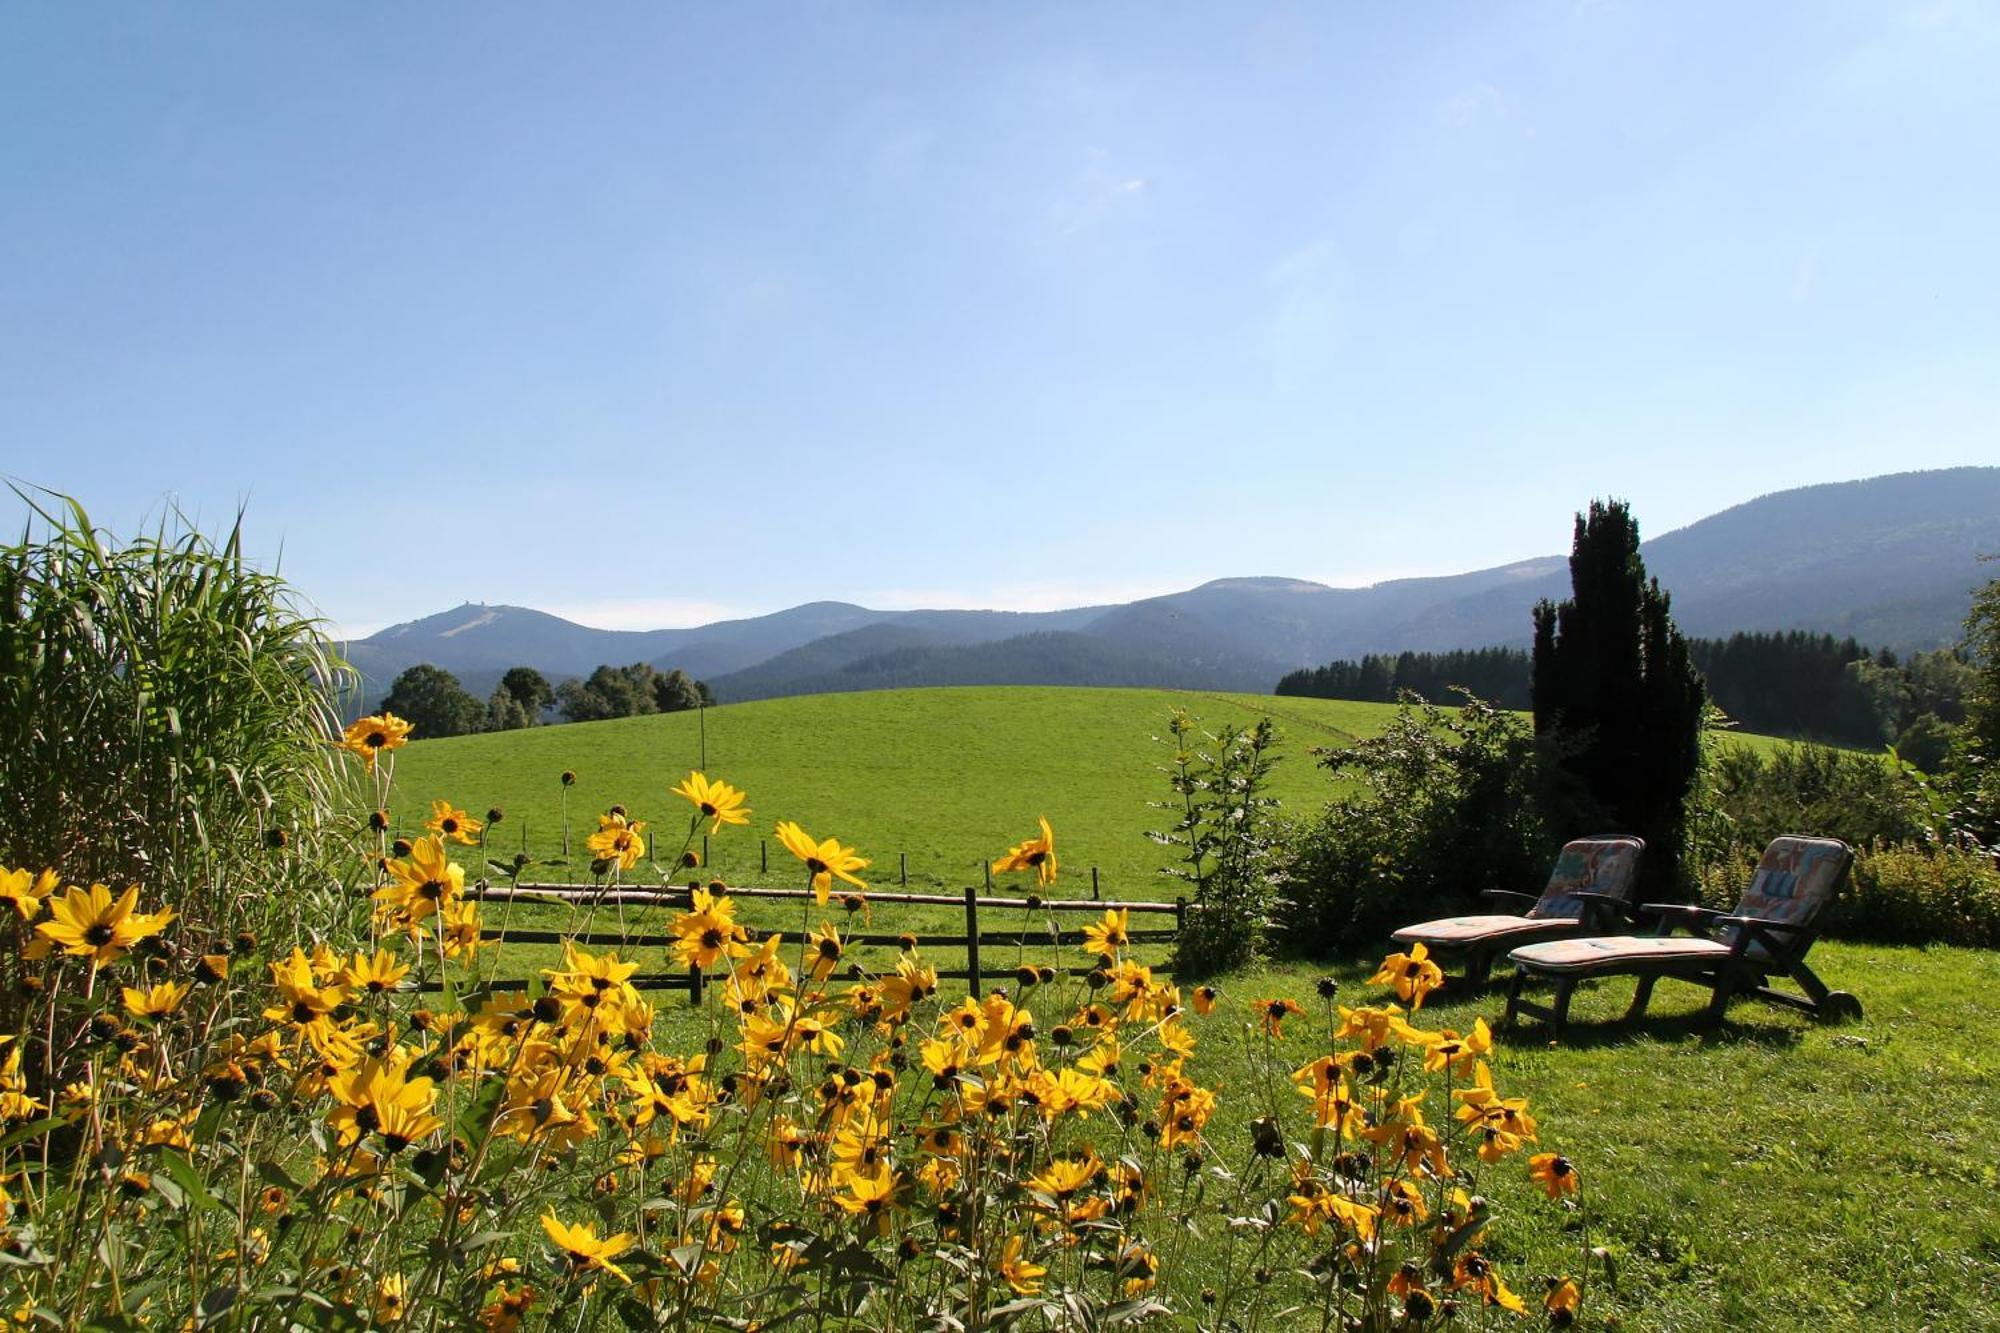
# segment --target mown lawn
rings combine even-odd
[[[1502,1036],[1493,1064],[1502,1091],[1531,1097],[1545,1148],[1570,1154],[1583,1174],[1587,1204],[1580,1212],[1551,1205],[1526,1182],[1521,1159],[1485,1170],[1477,1185],[1503,1212],[1488,1249],[1515,1289],[1534,1301],[1543,1275],[1574,1271],[1584,1241],[1609,1247],[1617,1266],[1615,1286],[1596,1285],[1586,1326],[1651,1329],[2000,1327],[2000,1061],[1990,1041],[2000,1015],[2000,957],[1979,951],[1898,948],[1824,942],[1813,953],[1823,977],[1863,999],[1865,1019],[1835,1027],[1753,1004],[1739,1004],[1719,1032],[1697,1022],[1704,993],[1664,982],[1645,1021],[1620,1022],[1631,983],[1613,980],[1578,991],[1571,1034],[1558,1044],[1536,1024]],[[1327,1006],[1315,993],[1321,976],[1337,979],[1342,1003],[1373,1002],[1372,957],[1321,965],[1286,963],[1220,980],[1224,998],[1213,1015],[1197,1021],[1196,1076],[1224,1093],[1210,1136],[1231,1171],[1248,1163],[1249,1121],[1273,1103],[1301,1135],[1301,1106],[1283,1076],[1319,1052]],[[988,957],[989,986],[1007,985],[1047,1029],[1085,997],[1079,977],[1087,959],[1029,950],[1029,961],[1062,961],[1070,970],[1055,985],[1022,990],[1008,973],[1014,956]],[[678,992],[657,995],[664,1047],[692,1050],[729,1024],[713,992],[700,1010]],[[1420,1013],[1421,1026],[1468,1029],[1478,1016],[1497,1021],[1505,1000],[1501,989],[1463,996],[1449,986]],[[1187,1248],[1166,1277],[1191,1304],[1202,1287],[1222,1285],[1232,1262],[1213,1244]],[[1251,1000],[1277,996],[1295,997],[1308,1008],[1271,1052],[1248,1020]],[[1281,1297],[1306,1304],[1311,1290],[1296,1270],[1310,1252],[1290,1233],[1266,1260]],[[954,929],[951,914],[876,905],[875,930]],[[553,962],[553,948],[507,945],[493,962],[509,977]],[[762,927],[796,932],[797,909],[762,903],[752,915]],[[1302,1303],[1296,1315],[1269,1327],[1318,1327]],[[650,972],[665,966],[659,952],[628,949]],[[958,966],[957,951],[929,951],[938,966]],[[1211,1181],[1211,1198],[1227,1196],[1226,1183]],[[630,929],[650,928],[633,912]]]
[[[872,858],[871,884],[893,888],[906,854],[911,888],[956,887],[979,875],[979,865],[1035,831],[1038,814],[1052,819],[1070,892],[1087,893],[1090,866],[1098,866],[1105,896],[1158,897],[1163,851],[1144,836],[1171,819],[1147,804],[1169,795],[1160,768],[1170,753],[1158,736],[1172,707],[1183,707],[1211,730],[1271,716],[1286,739],[1270,790],[1293,812],[1311,812],[1334,793],[1333,784],[1308,751],[1347,743],[1382,729],[1396,710],[1385,704],[1157,690],[1035,687],[964,687],[809,696],[735,704],[710,710],[415,742],[397,753],[396,819],[404,829],[418,829],[433,798],[448,798],[477,816],[498,805],[507,817],[488,837],[494,855],[511,855],[523,845],[538,859],[559,855],[562,771],[578,774],[568,802],[572,830],[594,829],[595,813],[617,802],[665,836],[667,856],[687,829],[688,807],[668,790],[702,760],[704,727],[708,773],[747,789],[755,816],[752,828],[731,830],[712,844],[713,870],[734,882],[762,882],[758,844],[777,818],[795,819],[817,837],[834,836]],[[585,867],[542,868],[542,878],[586,877]],[[784,874],[782,850],[772,843],[772,873]]]

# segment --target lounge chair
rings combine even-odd
[[[1712,989],[1707,1020],[1719,1023],[1731,998],[1742,994],[1827,1019],[1861,1016],[1861,1007],[1854,995],[1828,989],[1803,961],[1818,933],[1815,919],[1843,884],[1853,861],[1853,851],[1840,840],[1790,835],[1775,839],[1766,850],[1748,887],[1731,914],[1677,903],[1641,905],[1638,915],[1656,920],[1655,934],[1569,938],[1515,948],[1508,957],[1516,966],[1502,1026],[1509,1026],[1520,1013],[1540,1018],[1559,1032],[1566,1023],[1572,992],[1580,980],[1611,975],[1635,975],[1639,981],[1627,1018],[1643,1016],[1657,979],[1668,976]],[[1556,993],[1548,1008],[1528,1001],[1521,994],[1530,976],[1553,977]],[[1771,978],[1789,975],[1802,993],[1773,988]]]
[[[1463,957],[1466,985],[1477,986],[1486,982],[1496,957],[1508,949],[1528,943],[1614,929],[1628,916],[1636,869],[1646,844],[1633,836],[1602,836],[1574,840],[1564,846],[1546,887],[1540,896],[1509,890],[1486,890],[1483,898],[1513,904],[1524,914],[1474,914],[1432,920],[1400,929],[1392,937],[1401,944],[1423,943],[1429,953],[1445,959]]]

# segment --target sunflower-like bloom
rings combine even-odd
[[[844,1183],[845,1192],[835,1195],[834,1200],[843,1210],[861,1218],[864,1232],[880,1237],[888,1234],[897,1187],[897,1175],[886,1169],[871,1176],[861,1175],[849,1176]]]
[[[1211,1013],[1219,997],[1219,991],[1215,986],[1206,984],[1196,988],[1192,993],[1191,1003],[1194,1011],[1198,1016],[1206,1016]]]
[[[177,1010],[191,988],[190,983],[160,982],[145,990],[131,987],[121,987],[121,997],[127,1012],[136,1018],[156,1019],[170,1015]]]
[[[730,898],[714,896],[704,889],[694,889],[691,894],[691,909],[672,922],[669,928],[677,938],[673,948],[680,961],[686,966],[707,969],[726,957],[743,957],[751,953],[746,943],[748,931],[734,920],[734,905]]]
[[[709,780],[700,771],[693,771],[672,792],[686,799],[695,807],[699,817],[711,821],[709,831],[712,837],[725,825],[748,825],[751,812],[744,804],[748,795],[726,782]]]
[[[1409,1004],[1413,1010],[1421,1007],[1425,996],[1443,985],[1444,977],[1441,968],[1427,957],[1427,947],[1419,941],[1408,954],[1394,953],[1385,958],[1379,969],[1370,979],[1369,984],[1394,986],[1399,999]]]
[[[1046,1267],[1032,1263],[1024,1255],[1026,1238],[1018,1234],[1009,1237],[995,1267],[1014,1292],[1020,1295],[1034,1295],[1041,1291],[1041,1283],[1037,1280],[1047,1273]]]
[[[443,1122],[430,1114],[436,1100],[436,1087],[431,1077],[408,1079],[409,1055],[392,1050],[386,1058],[363,1057],[328,1080],[327,1089],[337,1103],[327,1121],[337,1131],[341,1147],[351,1146],[365,1134],[379,1131],[395,1150],[439,1128]]]
[[[1575,1167],[1567,1157],[1556,1153],[1537,1153],[1529,1158],[1530,1177],[1541,1186],[1552,1200],[1576,1192],[1579,1182]]]
[[[1107,909],[1102,920],[1083,927],[1084,941],[1081,948],[1092,957],[1114,957],[1130,944],[1129,912],[1124,909]]]
[[[818,903],[823,906],[826,902],[835,876],[865,891],[869,886],[854,875],[854,871],[869,866],[870,860],[857,856],[855,848],[844,847],[833,838],[815,842],[796,822],[778,821],[775,832],[782,845],[807,867]]]
[[[382,713],[361,718],[346,728],[339,745],[362,757],[372,773],[378,754],[398,748],[405,744],[413,728],[412,724],[390,713]]]
[[[1054,1205],[1059,1211],[1067,1210],[1070,1201],[1093,1184],[1103,1172],[1103,1164],[1094,1151],[1088,1150],[1081,1157],[1057,1157],[1027,1182],[1029,1190],[1044,1199],[1044,1206]]]
[[[600,814],[598,831],[586,838],[586,844],[598,859],[615,864],[620,871],[630,871],[645,853],[644,822],[631,820],[621,813]]]
[[[808,968],[814,981],[822,981],[838,967],[844,952],[844,943],[837,928],[824,921],[819,931],[808,932],[807,955]]]
[[[544,1231],[566,1260],[571,1276],[604,1271],[629,1285],[631,1278],[612,1261],[631,1247],[634,1238],[628,1233],[619,1233],[600,1239],[593,1224],[586,1222],[569,1225],[560,1221],[551,1209],[540,1220]]]
[[[1448,1069],[1460,1077],[1470,1074],[1479,1058],[1492,1050],[1491,1031],[1483,1018],[1476,1018],[1472,1033],[1464,1037],[1449,1028],[1426,1034],[1424,1067],[1427,1072],[1442,1072]]]
[[[1046,887],[1056,881],[1058,864],[1054,848],[1052,829],[1046,817],[1039,817],[1040,837],[1027,840],[1011,848],[1006,855],[993,863],[992,870],[996,873],[1031,872],[1036,874],[1038,886]]]
[[[1303,1014],[1303,1007],[1289,998],[1253,1000],[1251,1008],[1260,1019],[1265,1035],[1280,1040],[1283,1034],[1282,1025],[1286,1018]]]
[[[436,833],[442,838],[448,838],[463,845],[475,845],[477,835],[484,826],[483,822],[445,800],[433,800],[431,817],[424,826]]]
[[[170,908],[150,915],[136,912],[139,888],[132,884],[115,901],[103,884],[94,884],[87,890],[70,887],[61,901],[49,900],[50,919],[36,926],[41,935],[73,956],[90,957],[97,965],[117,962],[137,941],[160,932],[175,916]]]
[[[343,964],[338,975],[351,990],[380,994],[394,990],[409,970],[408,966],[400,962],[393,953],[382,949],[369,958],[358,951],[350,961]]]
[[[441,837],[434,834],[415,842],[407,858],[388,861],[386,866],[392,879],[373,894],[374,899],[392,908],[399,916],[401,925],[413,926],[445,908],[462,896],[464,889],[464,870],[450,861]]]
[[[32,874],[26,869],[0,869],[0,903],[12,908],[23,922],[31,920],[39,913],[44,902],[57,886],[57,875],[51,868]]]
[[[1481,1296],[1484,1304],[1499,1307],[1518,1314],[1525,1312],[1525,1305],[1518,1296],[1506,1287],[1497,1270],[1483,1255],[1476,1253],[1462,1253],[1454,1260],[1452,1290],[1473,1290]]]
[[[1581,1292],[1575,1279],[1565,1277],[1551,1286],[1544,1298],[1543,1306],[1553,1328],[1566,1328],[1572,1326],[1580,1308]]]

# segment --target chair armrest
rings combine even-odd
[[[1634,915],[1634,909],[1630,901],[1621,896],[1592,891],[1576,891],[1569,895],[1584,904],[1586,920],[1594,915],[1608,917],[1613,920],[1628,919]]]
[[[1539,896],[1512,890],[1498,889],[1489,889],[1481,892],[1481,898],[1498,901],[1507,900],[1531,906],[1539,901]]]
[[[1717,924],[1735,927],[1736,933],[1732,951],[1733,955],[1743,955],[1754,940],[1775,958],[1783,958],[1798,949],[1800,940],[1812,936],[1810,929],[1790,922],[1744,915],[1728,915],[1720,918]],[[1783,932],[1785,938],[1779,938],[1771,932]]]
[[[1659,924],[1659,934],[1668,934],[1676,924],[1684,926],[1694,933],[1705,937],[1711,928],[1726,916],[1721,911],[1688,904],[1652,903],[1639,905],[1636,909],[1637,915],[1656,918]]]

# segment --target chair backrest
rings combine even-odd
[[[1584,905],[1572,895],[1580,891],[1599,893],[1629,900],[1634,889],[1637,866],[1645,848],[1644,840],[1628,834],[1575,839],[1563,847],[1545,890],[1528,914],[1531,918],[1578,917],[1584,915]]]
[[[1815,918],[1840,888],[1854,859],[1851,847],[1837,839],[1784,834],[1770,842],[1750,882],[1739,899],[1734,914],[1774,920],[1807,932]],[[1733,943],[1736,931],[1724,926],[1719,937]],[[1810,933],[1797,937],[1801,947],[1810,944]]]

